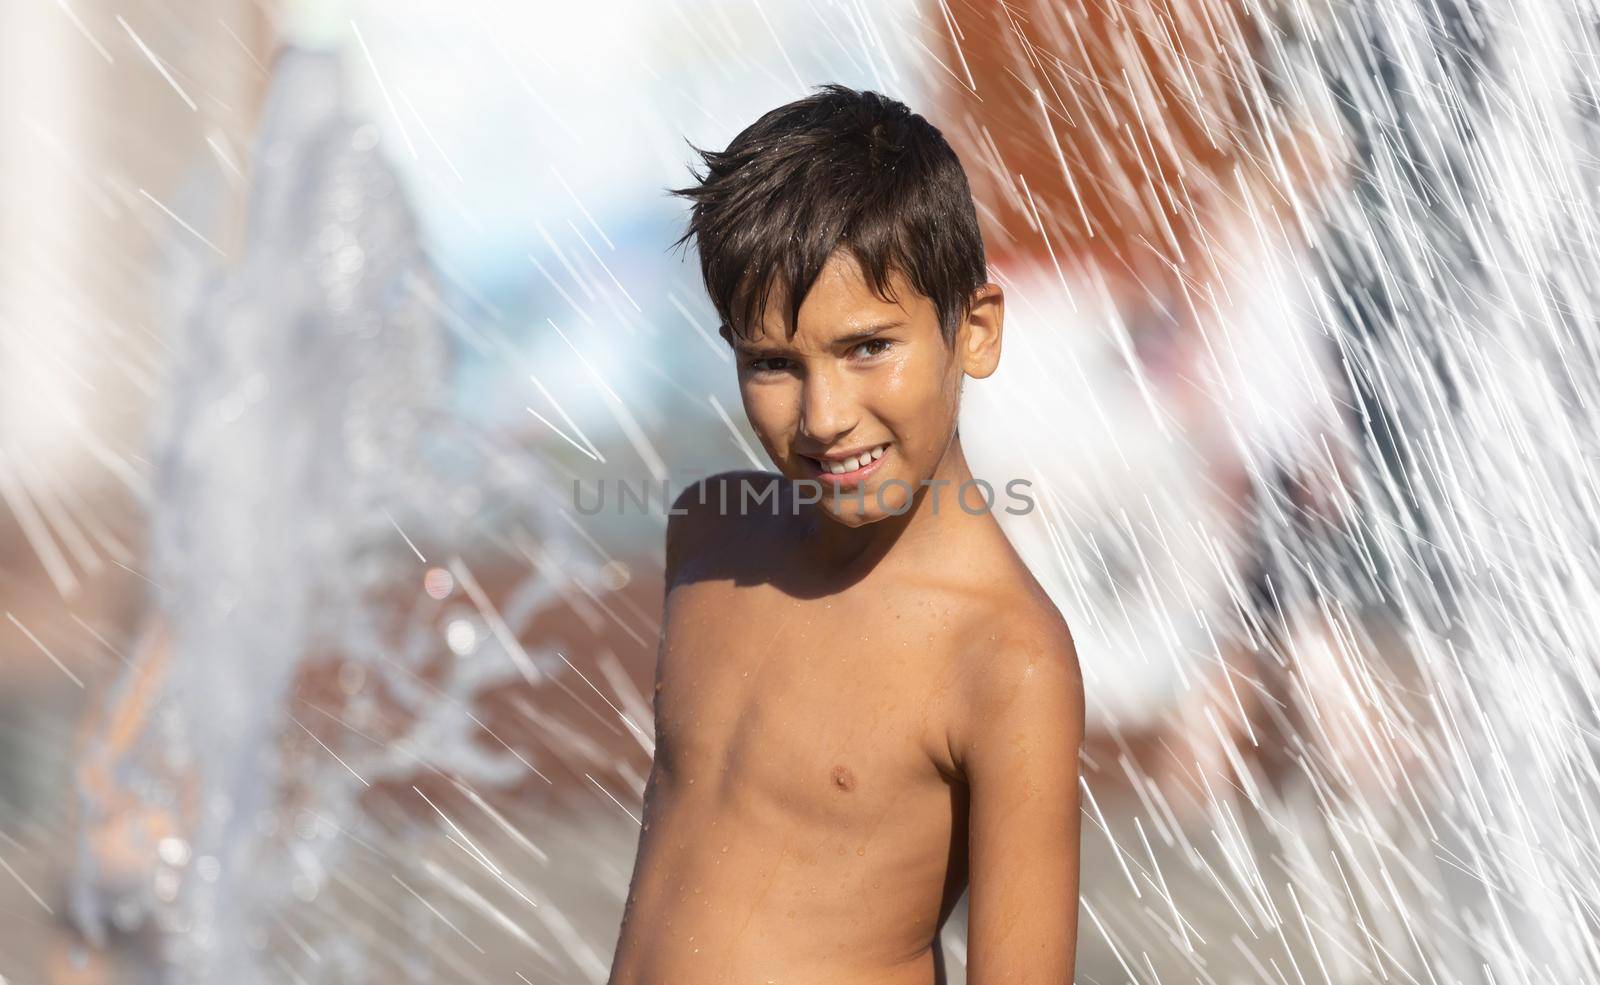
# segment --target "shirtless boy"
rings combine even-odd
[[[988,378],[1000,360],[1004,296],[988,279],[974,207],[960,162],[936,129],[896,101],[834,85],[765,114],[721,152],[701,152],[709,169],[685,195],[706,285],[735,353],[744,411],[777,471],[718,474],[684,491],[669,516],[664,624],[654,689],[656,746],[633,875],[610,985],[927,985],[945,980],[939,931],[969,883],[968,980],[972,985],[1071,983],[1078,921],[1079,759],[1084,695],[1072,640],[1061,615],[1015,553],[972,480],[956,430],[962,377]]]

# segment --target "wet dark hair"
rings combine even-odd
[[[888,277],[897,270],[936,307],[945,344],[950,345],[977,289],[987,281],[984,247],[968,182],[958,157],[938,129],[903,103],[877,93],[826,83],[807,96],[767,112],[739,134],[721,152],[696,149],[708,169],[692,187],[667,190],[694,203],[686,232],[673,246],[695,239],[705,286],[722,322],[720,332],[729,343],[756,335],[774,286],[786,291],[785,328],[790,339],[796,331],[799,308],[828,258],[841,247],[854,256],[878,297],[893,302]]]

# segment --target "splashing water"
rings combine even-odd
[[[1053,168],[1056,139],[1130,149],[1133,178],[1107,173],[1104,187],[1158,244],[1186,184],[1231,203],[1212,240],[1213,291],[1177,276],[1158,302],[1187,315],[1197,346],[1163,371],[1137,338],[1138,307],[1067,250],[1076,216],[1112,214],[1070,199],[1033,201],[1007,161],[970,160],[976,185],[1013,185],[1024,232],[1057,252],[1003,267],[1030,368],[1005,395],[973,387],[967,441],[976,465],[1001,425],[1026,453],[1043,493],[1040,514],[1011,532],[1080,635],[1093,712],[1106,739],[1087,766],[1081,971],[1086,980],[1562,983],[1600,980],[1600,864],[1595,857],[1598,605],[1595,383],[1598,14],[1593,5],[1379,2],[1245,7],[1124,3],[1112,40],[1136,30],[1175,71],[1166,86],[1133,61],[1128,74],[1084,80],[1031,50],[1004,53],[1028,98],[1016,129]],[[431,682],[422,671],[442,635],[380,602],[397,579],[414,586],[437,545],[461,545],[460,493],[494,450],[439,424],[443,328],[406,209],[367,129],[341,112],[328,60],[301,52],[281,62],[260,146],[249,252],[238,267],[209,285],[186,324],[162,454],[156,544],[161,622],[123,691],[149,707],[135,745],[90,749],[115,783],[85,782],[86,816],[139,815],[155,870],[119,881],[87,847],[74,886],[76,920],[88,928],[156,919],[173,979],[202,981],[221,967],[245,980],[358,980],[379,965],[405,977],[479,979],[484,939],[463,932],[469,914],[518,951],[597,982],[616,926],[551,906],[503,857],[542,854],[516,826],[470,795],[484,828],[422,808],[463,849],[453,868],[407,849],[409,834],[377,829],[360,804],[368,785],[415,770],[417,749],[465,782],[506,783],[528,765],[470,742],[464,698],[507,681],[553,678],[563,662],[550,653],[521,654],[478,605],[454,639],[486,651]],[[860,59],[877,73],[891,46],[925,92],[960,86],[978,57],[929,58],[940,36],[957,37],[941,5],[880,23],[865,11],[855,40],[818,41],[821,68]],[[408,734],[359,737],[390,708],[354,698],[335,722],[293,700],[295,674],[319,650],[388,683]],[[1184,158],[1155,148],[1181,138],[1254,148],[1217,189],[1151,166]],[[392,939],[331,901],[330,884],[383,901],[416,936],[406,957],[379,954]],[[574,843],[574,857],[613,887],[629,861],[600,840]],[[1071,17],[1034,20],[1032,43],[1071,62]],[[1141,125],[1098,117],[1097,86],[1149,111]],[[1247,497],[1214,496],[1217,460],[1237,466]],[[1162,132],[1161,105],[1205,119],[1185,138]],[[588,766],[606,758],[574,731],[558,747]],[[1173,379],[1193,377],[1204,405],[1175,411]],[[1241,15],[1266,41],[1248,54],[1227,27]],[[1313,121],[1309,143],[1283,140],[1282,115]],[[1337,177],[1314,188],[1296,182],[1308,157]],[[532,468],[503,482],[512,492],[543,488]],[[347,836],[377,846],[373,857],[337,854]],[[464,586],[472,573],[460,558],[434,565]],[[1051,340],[1051,319],[1097,335]],[[1184,47],[1207,40],[1224,71]],[[523,528],[551,537],[560,527],[532,516]],[[1127,256],[1151,284],[1160,262]],[[771,63],[812,68],[798,49]],[[531,582],[525,612],[550,586]]]
[[[1110,863],[1084,884],[1086,954],[1105,947],[1107,974],[1138,981],[1201,975],[1221,961],[1236,981],[1588,982],[1600,974],[1594,905],[1595,717],[1594,334],[1596,79],[1596,11],[1588,5],[1418,4],[1377,2],[1285,10],[1252,18],[1267,33],[1265,83],[1236,93],[1249,112],[1233,122],[1260,151],[1242,167],[1282,177],[1291,154],[1276,113],[1319,119],[1321,148],[1345,180],[1311,191],[1277,180],[1266,195],[1237,180],[1234,210],[1253,245],[1220,254],[1227,290],[1273,292],[1297,281],[1296,316],[1328,350],[1347,429],[1302,416],[1298,449],[1262,437],[1260,423],[1310,399],[1262,394],[1303,365],[1291,321],[1274,339],[1243,320],[1198,320],[1208,355],[1196,363],[1258,504],[1245,525],[1264,557],[1258,600],[1192,590],[1229,581],[1242,532],[1230,511],[1168,502],[1193,486],[1154,483],[1142,491],[1158,505],[1139,534],[1100,519],[1146,508],[1126,490],[1110,508],[1071,497],[1073,488],[1127,473],[1130,448],[1085,463],[1044,458],[1067,502],[1040,567],[1069,582],[1108,551],[1075,531],[1097,529],[1128,557],[1158,553],[1091,601],[1061,589],[1064,611],[1084,604],[1085,672],[1138,674],[1149,654],[1107,649],[1101,626],[1139,617],[1192,626],[1201,644],[1158,647],[1185,683],[1227,663],[1193,720],[1217,739],[1212,762],[1183,749],[1161,758],[1179,781],[1154,785],[1123,742],[1086,771],[1086,789],[1126,782],[1137,801],[1123,824],[1108,824],[1091,795],[1089,839],[1108,839]],[[1169,24],[1171,11],[1227,23],[1225,5],[1129,4],[1129,25]],[[1090,147],[1098,107],[1065,99],[1066,132]],[[1228,54],[1229,71],[1202,76],[1200,85],[1236,86],[1254,74]],[[1065,209],[1035,233],[1071,240],[1074,213]],[[1210,564],[1186,563],[1183,543],[1216,543]],[[1107,394],[1141,373],[1132,359],[1105,377]],[[1252,372],[1230,373],[1227,353],[1251,350]],[[1240,693],[1257,709],[1253,725],[1242,723]],[[1090,399],[1074,431],[1096,428]],[[1058,343],[1045,366],[1070,367]],[[1155,416],[1115,435],[1159,428]],[[1200,311],[1219,305],[1197,291]]]
[[[279,55],[260,134],[245,250],[237,265],[206,279],[183,326],[157,465],[159,503],[153,538],[156,613],[116,702],[130,720],[108,726],[85,756],[84,846],[73,888],[74,918],[101,939],[108,921],[129,929],[153,917],[171,981],[281,981],[263,943],[292,904],[313,902],[328,887],[335,848],[364,829],[358,796],[376,783],[416,773],[420,762],[466,783],[504,784],[526,775],[525,760],[478,744],[480,725],[463,703],[475,693],[505,680],[544,681],[563,667],[557,656],[497,643],[484,615],[449,622],[450,661],[434,675],[442,634],[401,602],[423,581],[436,599],[473,580],[460,556],[427,562],[422,550],[471,543],[468,522],[520,497],[528,506],[508,516],[556,550],[566,539],[550,528],[548,481],[537,464],[514,466],[485,437],[452,422],[442,397],[448,352],[435,289],[396,178],[377,150],[377,130],[350,115],[342,96],[341,63],[332,53],[287,49]],[[115,875],[87,839],[105,822],[137,827],[134,849],[157,868]],[[297,699],[296,676],[321,663],[332,667],[336,690]],[[547,580],[523,594],[523,611],[536,612],[555,591]],[[364,963],[324,963],[325,980],[352,980]],[[310,951],[318,935],[303,928],[287,931]],[[340,932],[330,926],[326,946],[335,950]]]

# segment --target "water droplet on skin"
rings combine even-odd
[[[721,849],[721,853],[726,853],[730,850],[728,845],[724,845]]]
[[[858,847],[856,852],[858,856],[864,856],[866,850],[864,845]]]

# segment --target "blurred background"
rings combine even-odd
[[[1001,371],[965,387],[962,442],[979,478],[1032,481],[1038,509],[1000,522],[1074,629],[1088,696],[1079,982],[1572,982],[1600,980],[1595,841],[1597,711],[1596,287],[1597,13],[1590,4],[1369,0],[1263,6],[1223,0],[603,0],[593,3],[401,0],[12,0],[0,14],[0,982],[604,982],[622,912],[653,744],[650,685],[660,625],[663,497],[714,470],[764,466],[692,255],[674,251],[694,147],[719,149],[763,112],[831,81],[899,97],[943,129],[966,165],[1008,316]],[[942,935],[954,981],[965,981],[964,908]],[[615,508],[616,481],[653,484],[652,510]]]

